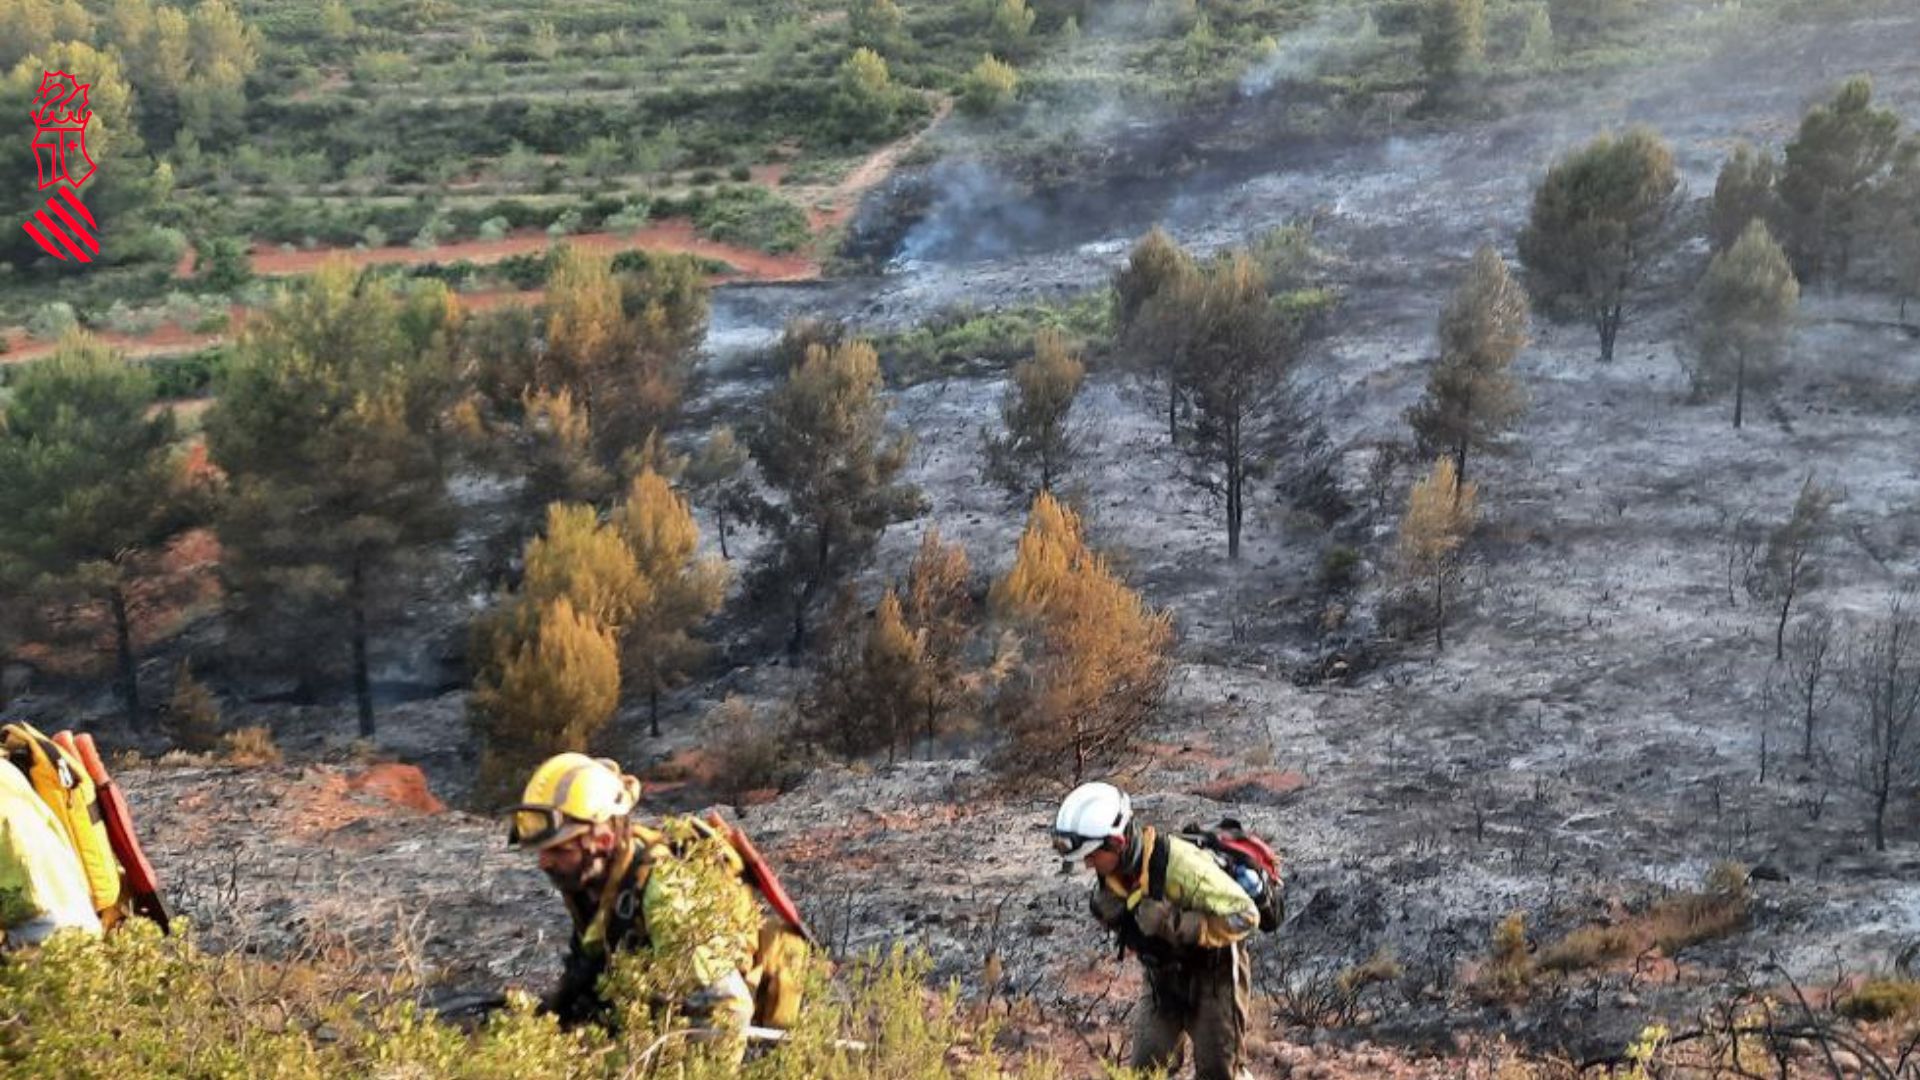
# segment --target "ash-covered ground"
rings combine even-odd
[[[1147,766],[1128,781],[1145,816],[1169,826],[1235,814],[1283,847],[1291,872],[1289,924],[1257,945],[1264,990],[1392,948],[1407,969],[1406,993],[1384,998],[1374,1034],[1429,1046],[1463,1025],[1617,1050],[1647,1016],[1696,1005],[1720,972],[1776,959],[1798,980],[1877,966],[1920,932],[1920,815],[1907,799],[1893,809],[1889,851],[1871,850],[1864,797],[1846,784],[1852,718],[1838,701],[1822,721],[1834,768],[1800,762],[1792,707],[1766,691],[1773,659],[1772,615],[1726,580],[1733,524],[1783,521],[1808,474],[1844,490],[1821,584],[1803,603],[1857,624],[1920,571],[1920,343],[1896,325],[1889,297],[1808,291],[1787,384],[1734,432],[1728,403],[1691,404],[1681,356],[1690,287],[1705,261],[1697,242],[1661,264],[1606,366],[1585,326],[1541,323],[1516,368],[1532,404],[1502,455],[1475,460],[1483,517],[1446,645],[1384,639],[1373,608],[1390,589],[1387,560],[1408,474],[1377,488],[1368,469],[1381,443],[1407,440],[1403,412],[1422,392],[1436,315],[1476,245],[1491,242],[1510,256],[1534,185],[1554,156],[1606,129],[1647,122],[1671,140],[1696,203],[1737,138],[1777,146],[1841,77],[1871,73],[1878,99],[1920,124],[1920,14],[1907,11],[1780,31],[1657,75],[1635,75],[1458,129],[1301,145],[1254,169],[1244,124],[1231,175],[1204,169],[1105,203],[1098,185],[1044,203],[1073,211],[979,213],[973,231],[1051,223],[984,256],[946,257],[930,242],[881,279],[797,290],[733,289],[716,301],[715,348],[725,354],[765,339],[796,309],[889,328],[955,304],[1018,304],[1100,284],[1155,219],[1204,250],[1310,214],[1346,299],[1331,333],[1298,373],[1350,511],[1330,528],[1269,486],[1253,501],[1242,561],[1228,564],[1220,508],[1184,480],[1155,404],[1112,374],[1096,373],[1075,409],[1085,453],[1068,480],[1097,541],[1181,628],[1180,663]],[[1052,1024],[1091,1034],[1125,1011],[1135,982],[1084,916],[1084,878],[1062,874],[1043,843],[1049,800],[999,794],[976,763],[958,759],[818,771],[796,790],[740,812],[827,937],[846,949],[916,942],[972,994],[1032,999]],[[182,895],[223,937],[295,937],[302,926],[383,924],[388,912],[427,912],[425,962],[456,983],[549,978],[565,918],[531,866],[506,854],[490,821],[396,810],[305,830],[274,824],[285,785],[346,782],[156,769],[128,777],[164,874],[197,883]],[[1752,927],[1687,957],[1688,978],[1601,977],[1598,991],[1509,1014],[1448,995],[1503,913],[1523,909],[1542,938],[1673,887],[1691,887],[1721,858],[1774,868],[1790,881],[1759,881]],[[901,574],[925,526],[964,544],[981,574],[1004,570],[1025,515],[982,479],[981,427],[996,423],[1000,378],[927,381],[898,393],[894,415],[918,440],[909,478],[929,494],[931,515],[887,533],[873,581]],[[699,743],[701,705],[726,690],[770,699],[792,688],[793,673],[769,656],[675,697],[665,740],[647,740],[638,713],[622,714],[635,762]],[[456,792],[462,699],[454,694],[388,711],[382,744]],[[235,846],[225,876],[192,819],[257,804],[262,835]],[[1322,550],[1339,542],[1366,556],[1359,586],[1333,593],[1315,583]],[[741,408],[760,383],[722,368],[695,408]],[[342,709],[275,725],[309,731],[323,716],[347,742],[352,721]],[[981,984],[989,953],[998,956],[999,985]],[[1760,782],[1762,732],[1773,755]]]

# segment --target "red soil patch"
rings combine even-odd
[[[286,791],[281,803],[287,828],[296,834],[330,833],[363,820],[444,812],[444,806],[431,795],[423,775],[416,766],[389,763],[372,766],[352,775],[331,769],[314,769]]]
[[[169,322],[141,336],[112,332],[93,332],[94,337],[111,347],[121,350],[129,360],[161,355],[192,352],[218,343],[224,339],[223,334],[198,334]],[[51,355],[57,343],[32,341],[23,330],[16,329],[8,340],[8,350],[0,355],[0,364],[23,363]],[[236,305],[231,312],[234,325],[244,316],[245,309]]]
[[[1309,782],[1305,774],[1289,770],[1271,770],[1267,771],[1227,775],[1194,789],[1194,794],[1222,802],[1276,803],[1303,789]]]
[[[1219,753],[1212,743],[1204,739],[1199,739],[1182,744],[1148,741],[1140,743],[1140,751],[1151,761],[1175,763],[1184,768],[1202,768],[1217,776],[1226,775],[1241,763],[1239,759]]]
[[[424,814],[436,814],[445,812],[445,805],[431,794],[426,779],[417,766],[394,763],[384,763],[372,766],[348,778],[347,785],[350,790],[372,794],[398,806],[403,806]]]

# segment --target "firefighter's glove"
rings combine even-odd
[[[1135,920],[1142,933],[1177,946],[1198,947],[1205,929],[1205,916],[1198,912],[1188,911],[1166,902],[1149,897],[1141,899],[1134,909]]]
[[[1114,894],[1097,880],[1090,895],[1090,909],[1094,917],[1108,930],[1119,930],[1127,913],[1127,903],[1125,898]]]

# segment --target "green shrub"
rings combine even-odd
[[[986,115],[999,110],[1012,103],[1018,83],[1018,75],[1013,67],[987,54],[969,73],[963,83],[960,101],[962,108],[973,115]]]
[[[610,231],[631,233],[645,226],[651,215],[651,207],[644,199],[638,202],[625,205],[602,219],[602,227]]]
[[[519,289],[533,289],[544,285],[552,268],[552,256],[550,251],[534,254],[524,254],[509,256],[500,260],[493,265],[494,273]]]
[[[478,235],[483,240],[494,241],[504,239],[511,227],[510,222],[503,216],[493,216],[481,222],[478,228]]]
[[[1320,579],[1323,585],[1331,589],[1343,589],[1352,586],[1356,579],[1361,558],[1355,549],[1342,545],[1336,545],[1324,551],[1320,564]]]
[[[225,368],[227,357],[225,349],[217,346],[187,355],[157,358],[148,362],[148,368],[154,378],[156,396],[162,398],[177,398],[201,396],[209,392]]]
[[[686,208],[698,230],[715,240],[776,253],[791,251],[804,246],[811,236],[806,214],[797,206],[761,186],[726,186],[711,194],[690,200]]]
[[[0,1000],[6,1001],[10,1023],[0,1027],[0,1073],[9,1076],[195,1077],[204,1080],[361,1080],[369,1076],[496,1080],[533,1076],[566,1080],[644,1075],[696,1080],[857,1080],[876,1076],[914,1080],[1054,1077],[1059,1069],[1046,1060],[1009,1061],[993,1046],[994,1026],[965,1023],[955,990],[932,996],[923,988],[929,965],[901,950],[848,963],[832,986],[814,972],[800,1022],[777,1049],[737,1067],[717,1058],[710,1045],[671,1035],[688,1020],[647,1008],[647,993],[684,983],[691,947],[631,952],[617,956],[605,984],[624,1023],[616,1036],[592,1027],[564,1033],[521,992],[475,1032],[465,1031],[409,1000],[417,988],[398,976],[377,987],[353,986],[349,966],[266,960],[244,953],[203,953],[188,928],[169,938],[144,919],[134,919],[103,940],[65,931],[32,955],[32,962],[0,964]],[[715,911],[709,905],[659,935],[689,945],[752,916],[752,911]],[[722,871],[690,858],[685,871],[694,879]],[[867,1043],[864,1053],[839,1043],[847,1038]]]
[[[68,331],[78,327],[78,319],[72,305],[64,301],[52,301],[39,306],[28,320],[27,327],[30,336],[43,341],[56,341]]]
[[[859,47],[839,67],[836,77],[836,87],[830,103],[830,114],[843,141],[852,144],[886,138],[895,133],[903,96],[893,84],[885,58],[869,49]]]
[[[417,249],[428,250],[436,247],[453,235],[454,229],[452,222],[444,215],[437,211],[432,214],[415,235],[410,245]]]
[[[222,292],[230,292],[252,278],[252,272],[248,240],[244,235],[228,235],[202,237],[196,248],[194,270],[195,276],[203,287]]]
[[[123,299],[115,299],[104,318],[105,327],[115,332],[140,336],[151,331],[161,322],[161,313],[151,308],[133,308]]]
[[[1107,290],[1101,288],[1062,302],[985,312],[963,309],[942,313],[910,329],[874,340],[888,379],[895,384],[910,384],[980,365],[995,370],[1005,369],[1029,355],[1035,332],[1052,328],[1086,344],[1089,356],[1098,353],[1111,336],[1111,307]]]

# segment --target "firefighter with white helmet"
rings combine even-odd
[[[1136,1015],[1131,1067],[1177,1071],[1187,1042],[1192,1042],[1197,1080],[1236,1080],[1247,1075],[1243,1050],[1251,983],[1244,941],[1260,924],[1260,913],[1252,899],[1208,852],[1185,840],[1139,824],[1127,795],[1111,784],[1096,781],[1076,787],[1060,805],[1052,830],[1053,849],[1064,859],[1079,861],[1096,873],[1090,903],[1093,914],[1142,963],[1147,989]]]

